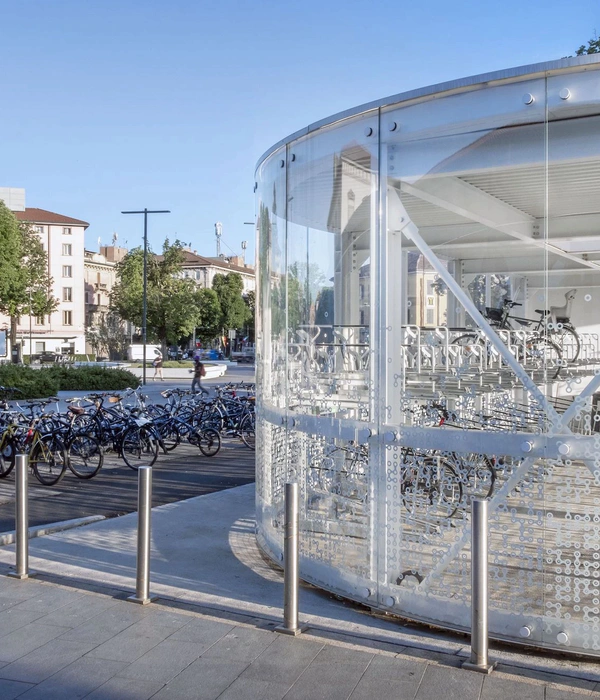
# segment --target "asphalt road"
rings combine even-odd
[[[92,515],[116,516],[135,511],[137,507],[137,473],[113,455],[107,454],[104,466],[97,476],[90,480],[80,480],[68,471],[60,483],[52,487],[43,487],[30,473],[29,526],[35,526]],[[223,440],[221,449],[215,457],[206,457],[197,449],[184,443],[168,455],[160,454],[153,470],[153,507],[248,483],[254,481],[255,453],[244,446],[240,440],[228,438]],[[14,530],[14,474],[0,481],[0,532]],[[190,382],[149,382],[145,390],[151,401],[163,401],[160,392],[169,387],[180,386],[187,387]],[[228,381],[254,381],[254,367],[231,368],[224,379]],[[207,389],[223,383],[223,379],[204,381]]]

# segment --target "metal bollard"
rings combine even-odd
[[[274,629],[279,633],[296,636],[307,629],[306,625],[299,624],[298,619],[299,585],[299,569],[298,552],[299,530],[299,508],[298,483],[285,483],[285,527],[284,550],[284,623]]]
[[[20,579],[26,579],[35,575],[35,573],[28,570],[28,460],[28,456],[24,454],[16,454],[15,511],[16,551],[16,566],[14,572],[9,572],[8,576]]]
[[[136,591],[135,595],[128,597],[128,601],[144,605],[156,600],[157,596],[151,596],[149,591],[150,581],[151,521],[152,495],[152,467],[144,466],[138,469],[138,515],[137,548]]]
[[[488,500],[475,498],[472,501],[472,528],[471,563],[471,656],[469,661],[462,664],[463,668],[487,674],[491,673],[496,666],[496,662],[490,663],[488,657]]]

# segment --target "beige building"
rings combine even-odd
[[[232,272],[238,273],[241,277],[244,285],[242,295],[255,291],[255,271],[252,266],[245,264],[242,256],[222,257],[216,258],[200,256],[194,251],[184,249],[183,276],[192,279],[200,286],[204,288],[211,288],[215,274],[222,274],[226,275]]]
[[[103,321],[109,311],[110,299],[110,294],[117,278],[116,265],[124,258],[128,251],[125,247],[112,246],[100,246],[100,252],[84,250],[84,281],[85,323],[87,329],[93,328]],[[89,342],[86,345],[86,353],[93,353]]]

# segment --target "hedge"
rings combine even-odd
[[[59,391],[101,391],[120,390],[130,387],[137,387],[140,383],[140,379],[127,370],[89,366],[85,367],[55,366],[44,368],[34,369],[27,366],[7,364],[0,366],[0,386],[15,387],[21,391],[20,398],[41,398],[54,395]]]

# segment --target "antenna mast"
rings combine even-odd
[[[215,227],[216,245],[217,257],[220,257],[221,253],[221,246],[222,226],[222,222],[215,223]]]

